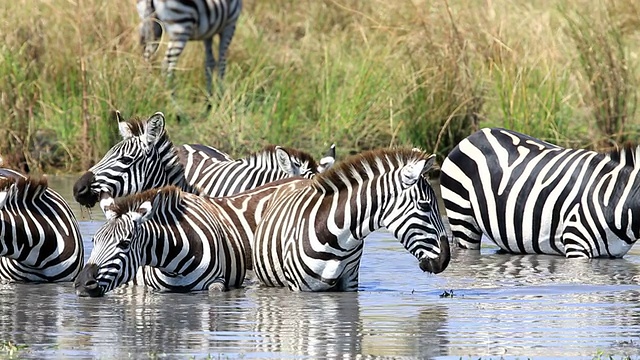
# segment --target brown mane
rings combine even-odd
[[[640,153],[640,145],[635,145],[630,143],[626,143],[621,147],[607,152],[607,154],[611,159],[613,161],[620,163],[624,162],[627,166],[634,167],[638,164]]]
[[[427,153],[406,148],[397,148],[389,149],[377,149],[363,152],[349,157],[322,173],[316,175],[313,179],[313,184],[319,189],[323,189],[331,193],[334,186],[339,190],[344,189],[347,184],[354,181],[354,174],[357,174],[364,179],[369,179],[371,171],[375,176],[392,171],[408,164],[422,160],[426,160],[429,156]]]
[[[144,132],[145,127],[148,121],[148,119],[141,119],[138,117],[134,117],[126,121],[130,128],[131,132],[133,136],[139,136],[143,134]]]
[[[8,189],[11,185],[15,184],[18,193],[28,193],[24,195],[31,197],[41,193],[48,189],[48,180],[45,176],[39,177],[28,176],[30,177],[22,178],[4,177],[0,178],[0,191],[4,191]]]
[[[115,199],[113,204],[112,204],[107,208],[114,212],[117,217],[121,216],[131,211],[137,211],[141,204],[147,201],[153,202],[154,199],[158,196],[163,197],[163,204],[166,205],[170,204],[171,205],[177,206],[182,203],[183,196],[182,195],[182,191],[177,187],[173,185],[157,188]]]

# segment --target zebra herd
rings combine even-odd
[[[299,291],[352,291],[358,288],[359,265],[366,235],[384,227],[417,259],[421,270],[433,273],[445,271],[451,258],[449,240],[440,214],[437,198],[426,177],[436,158],[415,149],[379,149],[352,156],[335,166],[335,146],[331,147],[319,166],[308,153],[273,145],[237,161],[215,148],[202,145],[174,146],[164,128],[164,116],[158,112],[145,120],[117,118],[122,140],[74,184],[74,197],[83,206],[94,206],[98,201],[108,220],[95,234],[93,251],[83,268],[84,251],[76,220],[67,203],[47,185],[46,178],[31,178],[9,170],[0,171],[0,208],[2,243],[0,277],[6,281],[35,282],[74,281],[78,295],[101,296],[141,274],[144,285],[159,290],[180,292],[241,287],[247,271],[253,271],[262,285],[287,287]],[[639,208],[636,192],[639,167],[635,161],[638,149],[625,149],[607,154],[563,148],[505,129],[484,129],[463,140],[442,163],[440,179],[443,198],[453,237],[459,247],[478,250],[483,234],[506,252],[518,254],[552,254],[570,257],[622,257],[640,235]]]
[[[213,147],[195,144],[175,146],[166,132],[164,115],[158,112],[146,119],[117,119],[122,140],[111,148],[100,161],[79,178],[72,190],[75,200],[88,208],[99,202],[107,220],[93,237],[94,247],[85,265],[82,240],[76,219],[63,197],[48,187],[46,178],[28,177],[8,169],[0,170],[0,280],[22,282],[74,281],[76,292],[83,296],[101,296],[126,283],[138,281],[155,290],[179,292],[241,288],[248,272],[253,272],[262,286],[285,287],[295,291],[356,291],[365,237],[374,231],[385,227],[417,261],[421,271],[437,274],[447,269],[451,258],[450,241],[439,210],[438,199],[426,176],[435,163],[435,157],[416,149],[379,149],[362,152],[335,164],[335,146],[330,147],[319,163],[304,151],[273,145],[238,160]],[[640,165],[636,161],[640,148],[626,148],[608,153],[563,148],[510,130],[494,128],[480,130],[460,142],[443,161],[440,170],[440,188],[453,239],[457,247],[478,250],[483,236],[507,253],[564,255],[569,258],[623,257],[640,236]]]

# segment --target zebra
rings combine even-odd
[[[492,241],[504,252],[518,254],[547,254],[564,256],[570,258],[623,257],[640,236],[640,195],[636,190],[640,185],[640,168],[635,161],[637,150],[624,149],[607,154],[583,149],[564,148],[514,131],[500,128],[484,128],[464,139],[450,152],[442,164],[440,177],[442,196],[454,239],[461,248],[479,250],[482,236]]]
[[[148,62],[157,49],[164,29],[170,39],[163,63],[163,67],[171,79],[179,57],[189,40],[202,40],[204,44],[205,56],[205,76],[208,95],[212,96],[212,75],[216,62],[212,49],[214,36],[219,35],[218,74],[220,81],[225,77],[227,51],[235,32],[236,24],[242,9],[242,0],[137,0],[137,10],[142,23],[140,27],[140,42],[144,49],[143,54],[144,59]]]
[[[59,194],[50,188],[46,177],[27,177],[15,171],[7,169],[0,169],[0,280],[10,282],[40,283],[45,282],[63,282],[72,281],[82,268],[84,259],[84,249],[77,221],[68,204]]]
[[[419,266],[424,272],[439,273],[447,268],[450,258],[448,238],[438,208],[436,195],[424,175],[434,165],[435,155],[428,156],[424,152],[405,149],[379,149],[362,153],[348,158],[335,167],[310,179],[298,182],[295,186],[279,189],[273,195],[256,229],[253,250],[253,264],[256,277],[265,286],[286,286],[295,291],[356,291],[358,286],[358,272],[365,239],[368,234],[382,227],[387,228],[405,248],[419,260]]]
[[[102,209],[112,202],[112,198],[136,193],[149,189],[166,185],[175,185],[188,192],[212,196],[226,196],[259,186],[275,180],[292,176],[310,177],[318,170],[318,166],[313,158],[308,154],[294,149],[277,146],[268,146],[246,158],[230,161],[220,161],[216,159],[204,159],[206,164],[194,165],[193,160],[183,155],[182,159],[165,131],[165,117],[160,111],[145,120],[134,119],[124,122],[118,114],[119,129],[123,140],[111,148],[102,159],[79,178],[74,185],[73,194],[76,201],[84,206],[92,207],[100,200]],[[201,169],[187,174],[184,167]]]
[[[75,282],[76,292],[82,296],[101,296],[135,278],[139,268],[143,265],[142,276],[145,285],[155,290],[181,292],[212,289],[221,290],[240,287],[244,279],[246,270],[251,270],[251,248],[253,240],[253,232],[272,194],[279,189],[294,186],[302,178],[287,178],[243,193],[221,198],[210,198],[184,192],[175,186],[169,186],[115,199],[107,208],[106,215],[108,220],[96,233],[93,240],[94,247],[87,263]]]

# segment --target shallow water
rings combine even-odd
[[[421,274],[415,259],[387,234],[377,233],[368,238],[361,268],[360,291],[356,293],[293,293],[285,289],[270,289],[254,286],[225,293],[162,294],[133,289],[111,293],[102,299],[78,298],[69,284],[32,285],[12,284],[0,285],[0,323],[3,340],[29,346],[17,352],[18,358],[98,358],[107,359],[138,358],[325,358],[417,358],[454,359],[474,357],[509,358],[590,358],[600,351],[610,354],[640,354],[640,289],[632,279],[639,272],[640,249],[635,248],[622,260],[572,260],[549,256],[514,256],[495,253],[495,247],[487,246],[479,253],[455,250],[449,268],[440,275]],[[50,177],[50,185],[68,199],[78,217],[89,256],[92,235],[100,226],[104,218],[98,209],[90,217],[71,200],[70,191],[74,179],[70,177]],[[449,294],[453,290],[453,296],[441,297],[445,291]]]

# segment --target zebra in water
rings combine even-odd
[[[214,159],[198,173],[193,173],[191,178],[186,177],[185,167],[165,130],[165,120],[163,114],[158,112],[146,120],[119,121],[119,127],[123,140],[111,148],[99,162],[82,175],[74,185],[73,192],[74,197],[81,205],[91,207],[100,200],[102,209],[112,202],[112,198],[138,193],[144,190],[167,185],[175,185],[188,192],[212,196],[226,196],[262,185],[272,181],[292,176],[310,177],[318,170],[318,166],[313,158],[306,153],[293,149],[276,146],[270,146],[245,158],[232,161],[219,161]]]
[[[339,165],[311,179],[298,182],[296,186],[277,190],[263,214],[262,219],[256,228],[253,252],[254,271],[258,279],[266,286],[286,286],[295,291],[357,291],[359,266],[366,236],[379,228],[387,228],[405,248],[418,259],[420,268],[424,271],[438,273],[446,269],[450,259],[449,245],[446,232],[440,215],[436,196],[424,175],[433,165],[435,158],[420,151],[401,149],[382,149],[363,153],[345,160]]]
[[[145,285],[157,290],[180,292],[204,290],[212,288],[220,290],[239,287],[243,282],[246,270],[251,270],[251,248],[253,241],[253,233],[272,194],[279,189],[295,186],[296,182],[305,181],[300,178],[287,178],[243,193],[221,198],[203,197],[184,192],[174,186],[148,190],[142,193],[115,199],[107,208],[106,215],[108,220],[96,233],[93,240],[94,246],[87,264],[76,280],[75,287],[79,295],[100,296],[135,278],[139,268],[143,265],[142,276]]]
[[[570,258],[623,257],[640,236],[640,195],[636,189],[640,188],[640,168],[635,161],[637,150],[625,150],[604,154],[588,150],[563,148],[513,131],[497,128],[485,128],[471,135],[459,143],[449,154],[442,165],[440,179],[443,199],[453,235],[460,247],[478,250],[483,234],[506,252],[520,254],[544,254],[563,255]]]
[[[178,59],[189,40],[202,40],[204,44],[205,56],[205,72],[207,91],[210,96],[212,95],[212,76],[216,63],[213,53],[213,39],[214,35],[219,35],[218,74],[220,81],[225,77],[227,51],[233,37],[242,7],[242,0],[137,0],[137,10],[142,23],[140,27],[140,42],[144,48],[144,57],[147,62],[157,50],[163,30],[167,33],[169,41],[163,64],[168,76],[171,77],[176,66]]]
[[[22,282],[55,282],[72,281],[83,266],[84,250],[76,219],[66,201],[56,192],[48,187],[47,178],[27,177],[10,169],[0,169],[0,280]]]

